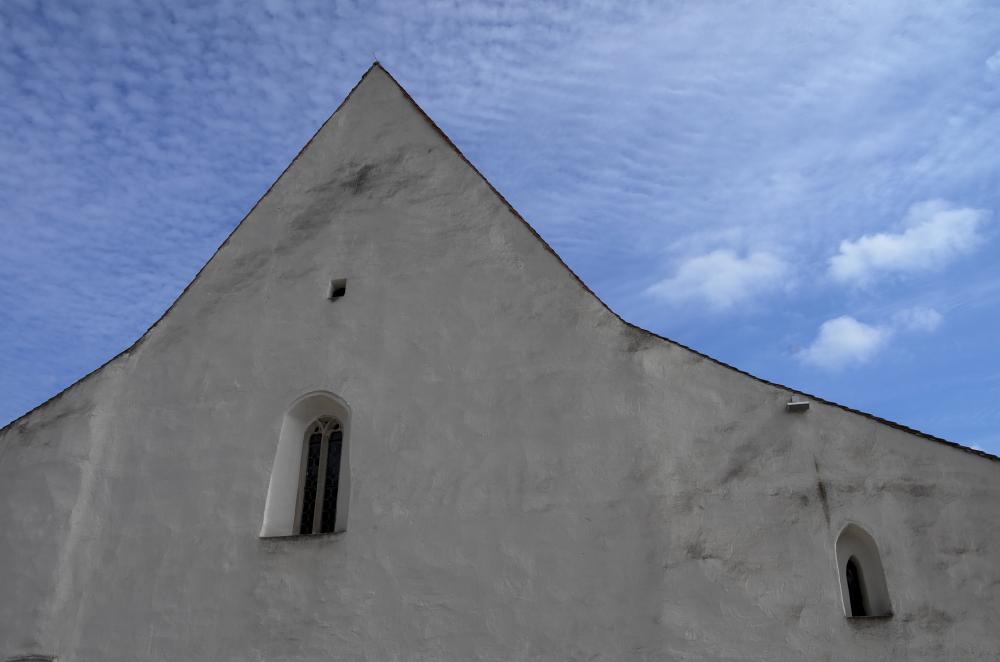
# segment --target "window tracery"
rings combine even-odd
[[[332,532],[336,531],[337,501],[339,489],[340,468],[343,440],[343,427],[335,417],[323,416],[307,426],[303,442],[302,466],[298,502],[296,513],[297,533],[301,535]]]

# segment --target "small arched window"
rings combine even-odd
[[[836,543],[836,553],[845,614],[850,618],[879,617],[890,616],[892,612],[883,567],[878,549],[872,536],[856,524],[849,524],[842,531]]]
[[[343,532],[347,529],[350,494],[350,462],[351,410],[341,398],[327,391],[314,391],[296,400],[286,411],[281,424],[275,457],[271,472],[260,535],[265,538]]]
[[[296,512],[297,534],[334,533],[336,526],[337,503],[343,434],[342,424],[333,417],[325,416],[316,420],[308,427],[303,441],[302,464]]]

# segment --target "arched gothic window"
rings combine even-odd
[[[282,420],[274,462],[271,471],[260,534],[263,538],[346,532],[349,517],[350,481],[351,409],[343,399],[329,391],[313,391],[295,400],[286,411]]]
[[[330,416],[322,416],[307,427],[303,443],[299,491],[296,509],[297,534],[329,533],[336,530],[337,503],[343,435],[343,428],[338,420]]]
[[[836,551],[845,615],[850,618],[883,617],[891,616],[892,612],[885,576],[880,554],[874,539],[869,533],[856,524],[848,524],[841,533],[836,544]]]

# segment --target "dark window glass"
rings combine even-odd
[[[313,523],[318,486],[319,466],[322,443],[322,432],[316,431],[309,437],[306,471],[303,488],[302,505],[299,534],[309,534],[313,532]]]
[[[847,563],[845,572],[849,595],[851,610],[851,615],[855,617],[862,617],[867,615],[864,605],[861,581],[860,571],[857,565],[855,558],[851,557]]]
[[[328,444],[322,515],[321,531],[325,533],[334,531],[335,527],[337,507],[337,498],[339,483],[339,475],[342,441],[342,432],[339,428],[330,433]]]

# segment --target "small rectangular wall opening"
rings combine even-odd
[[[328,296],[329,300],[336,300],[346,295],[346,279],[336,279],[331,281]]]

